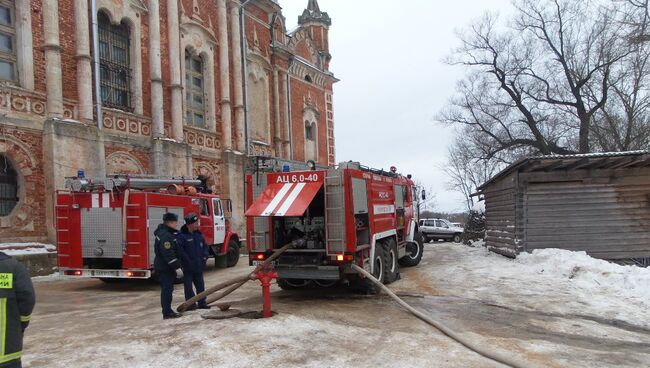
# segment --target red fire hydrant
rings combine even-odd
[[[263,298],[263,317],[268,318],[273,316],[273,311],[272,313],[271,306],[270,286],[272,280],[278,278],[278,275],[270,265],[267,265],[256,270],[255,277],[256,279],[260,280],[262,286]]]

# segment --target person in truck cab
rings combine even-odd
[[[0,339],[1,343],[0,358],[0,368],[20,368],[22,351],[23,335],[29,323],[32,311],[35,304],[35,295],[32,283],[28,272],[23,265],[4,253],[0,252]]]
[[[184,289],[185,299],[188,300],[195,296],[194,287],[196,288],[196,293],[200,293],[205,290],[203,274],[205,264],[209,256],[209,250],[206,242],[202,234],[199,230],[200,225],[198,216],[194,213],[190,213],[185,219],[185,223],[180,232],[176,235],[179,246],[184,256],[182,260],[184,279]],[[188,310],[201,309],[211,309],[206,303],[206,298],[199,300],[198,305],[189,306]]]
[[[154,267],[159,279],[161,287],[161,303],[163,319],[178,318],[181,314],[174,312],[171,307],[174,283],[176,276],[182,265],[181,260],[183,255],[178,246],[176,237],[178,218],[176,214],[172,213],[165,213],[163,216],[163,223],[158,226],[154,233],[155,237],[154,249],[155,253]]]

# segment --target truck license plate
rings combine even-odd
[[[97,271],[93,271],[93,275],[99,277],[114,277],[118,275],[115,272],[111,271],[99,271],[95,270]]]
[[[260,260],[253,260],[252,263],[253,266],[256,266],[261,265],[266,261]],[[268,264],[271,266],[276,266],[276,261],[272,261]]]

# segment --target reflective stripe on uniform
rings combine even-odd
[[[167,263],[170,264],[177,261],[176,257],[175,259],[172,260]]]
[[[22,322],[26,322],[30,321],[31,317],[31,315],[26,315],[28,316],[20,316],[21,323]]]
[[[11,273],[0,273],[0,289],[12,289],[13,287],[13,274]]]
[[[5,355],[7,332],[7,323],[6,325],[7,317],[7,312],[6,308],[7,302],[7,298],[0,298],[0,337],[1,341],[0,350],[0,363]]]
[[[23,351],[21,351],[6,355],[0,355],[0,364],[4,363],[21,358],[22,352]]]

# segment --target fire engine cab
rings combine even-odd
[[[62,275],[99,278],[105,281],[117,278],[148,278],[152,276],[154,257],[154,231],[161,222],[164,213],[171,212],[179,215],[179,227],[183,217],[193,212],[199,215],[201,231],[213,256],[225,256],[229,267],[235,266],[239,258],[240,240],[238,235],[230,230],[226,215],[231,209],[230,201],[221,199],[218,195],[210,194],[204,180],[147,178],[141,177],[115,176],[97,180],[82,178],[70,178],[66,180],[66,191],[56,191],[55,222],[58,252],[58,266]]]
[[[287,250],[275,263],[275,271],[279,274],[278,283],[284,289],[304,287],[314,283],[321,286],[330,286],[341,281],[358,284],[366,288],[371,288],[370,283],[362,279],[348,266],[353,263],[366,269],[384,283],[389,283],[399,278],[399,268],[418,265],[423,255],[423,244],[417,221],[417,189],[409,176],[405,177],[397,173],[395,167],[389,172],[367,168],[355,162],[346,162],[332,168],[319,170],[312,164],[312,170],[288,172],[267,172],[263,181],[254,175],[247,175],[248,198],[252,198],[246,211],[248,235],[249,261],[251,265],[258,264],[268,257],[272,249],[276,249],[296,239],[305,239],[304,246]]]

